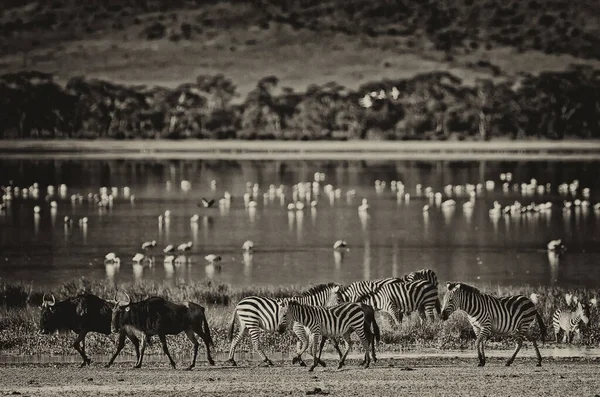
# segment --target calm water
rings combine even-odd
[[[442,280],[459,280],[484,284],[597,285],[600,280],[600,213],[591,206],[563,210],[565,200],[583,199],[583,188],[590,188],[590,205],[600,202],[600,162],[390,161],[307,161],[121,160],[35,160],[26,157],[0,161],[0,184],[26,187],[39,182],[40,198],[15,197],[0,214],[0,278],[50,286],[78,277],[113,280],[117,282],[150,279],[184,283],[209,277],[237,286],[277,284],[305,284],[330,281],[345,282],[404,274],[425,267],[434,269]],[[325,173],[317,195],[311,190],[310,201],[317,200],[317,207],[288,211],[295,182],[313,182],[315,172]],[[524,204],[553,202],[551,212],[489,216],[494,200],[505,206],[518,201]],[[162,249],[169,244],[179,244],[192,240],[193,247],[179,263],[165,264]],[[87,198],[88,193],[98,193],[101,186],[118,188],[111,208],[101,208]],[[132,259],[144,241],[157,240],[153,262],[133,266]],[[475,199],[472,211],[462,207],[470,198],[465,192],[443,190],[446,185],[484,184]],[[560,260],[546,253],[546,243],[561,237],[569,250]],[[444,209],[426,197],[426,187],[456,201],[456,207]],[[246,209],[243,198],[248,182],[259,184],[256,209]],[[197,207],[202,197],[220,199],[226,191],[232,194],[231,206]],[[539,185],[551,184],[550,192],[522,194],[520,183],[530,183],[535,177]],[[558,185],[578,179],[580,185],[575,194],[559,194]],[[103,256],[112,251],[121,258],[121,266],[105,265]],[[410,200],[391,189],[391,180],[402,181]],[[349,252],[337,253],[331,247],[337,239],[347,240]],[[255,242],[255,252],[244,256],[241,246],[247,239]],[[206,254],[221,255],[220,266],[207,266]],[[502,189],[501,173],[513,173],[508,192]],[[276,192],[269,197],[269,185],[284,186],[285,194],[283,201]],[[357,209],[365,197],[371,208],[363,215]],[[170,220],[159,226],[158,215],[170,210]],[[56,186],[55,197],[46,199],[48,184]],[[83,203],[71,203],[72,194],[83,194]],[[182,190],[181,180],[191,182],[189,191]],[[376,180],[386,181],[385,188],[375,189]],[[57,186],[64,183],[68,189],[62,197]],[[136,200],[123,196],[126,185]],[[64,225],[64,216],[74,219],[73,225]],[[84,216],[88,218],[87,226],[77,223]],[[199,214],[197,223],[189,222],[193,214]],[[57,200],[57,208],[52,210],[49,201]],[[34,215],[35,205],[41,206],[40,214]],[[486,188],[487,181],[495,181],[495,186]],[[334,190],[327,194],[326,185],[331,184]],[[429,212],[422,212],[425,204],[430,204]],[[355,189],[355,197],[347,194]]]

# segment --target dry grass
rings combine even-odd
[[[520,53],[513,49],[498,47],[489,51],[478,50],[468,54],[456,54],[453,60],[447,61],[442,53],[424,44],[418,49],[408,48],[405,39],[400,37],[368,37],[350,36],[328,32],[316,32],[303,29],[295,30],[288,26],[272,23],[269,30],[241,26],[204,32],[202,39],[174,42],[167,40],[150,41],[139,37],[142,26],[132,25],[123,31],[106,33],[36,49],[26,55],[21,53],[0,56],[0,70],[4,73],[28,68],[55,73],[59,81],[65,81],[78,74],[128,84],[158,85],[171,87],[194,80],[200,74],[225,74],[237,86],[241,101],[262,77],[274,75],[280,78],[280,87],[290,87],[302,93],[310,84],[322,84],[333,81],[354,90],[366,82],[389,78],[409,78],[419,73],[447,70],[464,79],[468,85],[478,77],[493,75],[488,71],[472,69],[467,63],[485,60],[499,67],[505,75],[511,76],[524,71],[534,73],[544,70],[563,70],[573,63],[586,63],[600,68],[600,61],[588,60],[584,61],[568,55],[550,55],[534,51]],[[179,12],[179,21],[185,21],[185,12]]]

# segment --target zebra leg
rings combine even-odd
[[[235,350],[237,346],[246,333],[247,329],[244,325],[243,329],[241,326],[240,328],[237,335],[233,339],[231,344],[229,356],[227,362],[234,366],[238,366],[234,359]]]
[[[301,355],[306,351],[309,346],[309,337],[304,326],[296,322],[295,322],[293,326],[293,333],[297,336],[298,340],[296,346],[296,356],[292,360],[292,364],[298,363],[302,366],[306,366],[306,363],[302,359]]]
[[[321,335],[320,334],[320,330],[314,330],[312,337],[313,341],[312,349],[313,353],[313,365],[309,368],[309,372],[312,372],[314,369],[318,364],[319,356],[318,351],[320,340]]]
[[[259,328],[254,327],[249,329],[249,332],[252,342],[254,348],[258,353],[263,360],[264,363],[269,366],[273,366],[274,364],[273,363],[260,348],[259,343]]]
[[[513,354],[507,361],[505,365],[508,366],[510,366],[513,362],[515,358],[520,350],[523,344],[523,336],[520,334],[519,333],[516,337],[516,346],[515,350]]]
[[[321,340],[318,353],[318,360],[317,358],[318,363],[324,367],[326,367],[326,364],[321,360],[321,356],[323,348],[327,339],[327,338],[322,336],[321,339]],[[338,349],[339,352],[339,346],[337,346],[337,340],[336,342],[334,337],[332,340],[335,341],[337,349]],[[340,351],[340,355],[341,357],[341,353]]]
[[[342,336],[345,343],[346,347],[345,351],[339,362],[338,367],[338,369],[341,369],[345,364],[345,360],[349,352],[351,347],[350,342],[351,342],[350,338],[351,332],[348,332]]]
[[[526,338],[531,342],[532,342],[535,352],[536,352],[537,362],[536,366],[540,367],[541,366],[542,358],[538,347],[536,341],[534,337],[526,334]]]

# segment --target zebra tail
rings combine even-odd
[[[231,342],[233,338],[233,334],[235,326],[237,310],[234,310],[228,332],[228,340]]]
[[[205,334],[208,336],[209,341],[209,345],[213,347],[214,349],[214,343],[211,334],[209,325],[207,319],[205,315],[203,315],[203,326]],[[203,311],[204,313],[204,308]]]
[[[545,343],[546,327],[543,321],[543,319],[539,312],[536,312],[536,316],[539,326],[541,334],[541,339],[543,345]]]
[[[380,341],[380,329],[376,321],[375,317],[374,316],[372,321],[373,327],[373,333],[375,337],[376,342],[379,343]]]
[[[439,298],[437,298],[435,302],[435,309],[438,316],[441,315],[441,304]]]

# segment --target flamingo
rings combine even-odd
[[[141,246],[142,249],[144,250],[148,250],[156,246],[156,240],[151,240],[153,241],[148,241],[143,243]]]
[[[333,248],[336,250],[347,247],[347,242],[344,240],[338,240],[334,243]]]
[[[253,241],[249,240],[248,240],[246,241],[245,241],[242,247],[244,251],[252,251],[254,249],[254,245]]]
[[[203,197],[200,204],[199,202],[198,205],[200,207],[209,208],[213,206],[215,202],[215,200],[213,199],[207,200],[207,199]]]
[[[170,244],[164,248],[163,251],[165,253],[172,253],[176,250],[175,249],[174,245]]]
[[[210,264],[213,264],[221,261],[221,256],[213,254],[209,254],[204,257]]]
[[[141,253],[136,253],[134,257],[132,259],[134,263],[138,263],[139,264],[145,257],[145,255]]]
[[[190,250],[193,244],[192,241],[188,241],[187,243],[183,243],[178,246],[177,249],[180,252],[184,252]]]

